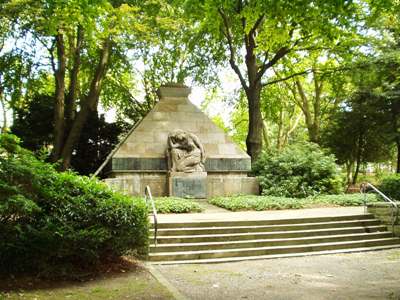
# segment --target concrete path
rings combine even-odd
[[[285,299],[302,299],[306,300],[323,299],[400,299],[400,249],[371,252],[301,257],[213,264],[167,265],[153,265],[155,269],[187,299]]]
[[[211,208],[202,213],[180,214],[158,214],[158,223],[169,222],[185,222],[192,221],[196,222],[205,221],[246,220],[267,220],[296,218],[315,217],[364,214],[364,207],[335,207],[333,208],[320,208],[283,210],[261,211],[260,212],[254,211],[231,212],[227,210]]]

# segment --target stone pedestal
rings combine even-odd
[[[207,198],[207,172],[195,172],[191,173],[177,172],[168,172],[168,180],[169,196],[179,197],[184,198]]]

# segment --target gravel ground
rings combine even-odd
[[[214,264],[166,265],[158,265],[154,266],[178,291],[189,299],[320,299],[400,299],[400,249],[347,254],[325,255],[252,261]]]

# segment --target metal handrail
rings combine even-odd
[[[391,204],[391,210],[392,228],[392,232],[394,235],[394,229],[398,219],[399,212],[399,208],[398,204],[383,193],[377,188],[371,184],[367,182],[366,183],[362,183],[360,187],[360,191],[364,196],[363,203],[364,201],[364,210],[366,210],[366,191],[369,186],[372,189],[382,197],[383,199]]]
[[[154,243],[156,247],[157,245],[157,235],[158,225],[157,216],[157,212],[154,201],[152,196],[151,191],[149,186],[146,186],[145,189],[145,198],[146,204],[150,201],[152,209],[153,218],[154,222]]]

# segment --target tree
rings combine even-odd
[[[72,169],[83,175],[93,174],[118,142],[120,135],[128,130],[127,125],[121,122],[111,123],[107,123],[103,115],[100,115],[96,112],[91,114],[83,129],[82,133],[75,147],[72,155],[71,164]],[[14,112],[15,116],[13,124],[11,128],[11,133],[16,135],[21,138],[23,147],[36,152],[49,149],[53,141],[52,120],[54,96],[43,94],[37,94],[31,99],[24,102],[24,107],[15,108]]]
[[[87,3],[80,1],[52,1],[48,0],[34,1],[27,0],[18,2],[9,0],[3,3],[1,7],[1,15],[13,21],[13,29],[21,33],[25,37],[29,34],[34,40],[38,48],[40,43],[48,52],[49,57],[44,57],[50,64],[54,79],[54,115],[53,120],[54,134],[52,157],[53,161],[62,160],[62,169],[68,168],[71,162],[72,153],[87,120],[91,114],[96,113],[101,94],[109,68],[124,50],[124,43],[126,39],[137,39],[146,37],[146,32],[150,30],[150,22],[156,22],[149,15],[156,15],[163,7],[154,1],[137,3],[133,1],[126,3],[118,1],[98,1]]]
[[[212,39],[214,46],[216,60],[228,60],[231,67],[239,79],[247,99],[249,119],[249,126],[246,141],[247,151],[254,161],[260,153],[262,148],[262,131],[263,127],[260,98],[263,88],[275,82],[266,80],[269,70],[283,58],[293,53],[315,46],[315,42],[320,44],[327,40],[336,40],[342,31],[350,25],[349,18],[355,11],[355,5],[346,1],[248,1],[238,0],[234,1],[206,0],[204,1],[186,1],[186,8],[195,21],[201,20],[201,27]],[[297,74],[292,74],[288,77],[292,77]]]
[[[386,101],[381,96],[373,93],[368,89],[363,91],[359,91],[353,94],[351,98],[346,101],[335,114],[331,115],[328,125],[324,128],[322,144],[330,149],[335,155],[339,163],[345,164],[347,173],[347,182],[356,184],[361,164],[369,162],[378,162],[390,159],[391,153],[391,146],[385,134],[385,119],[388,115],[381,108],[381,103]]]

